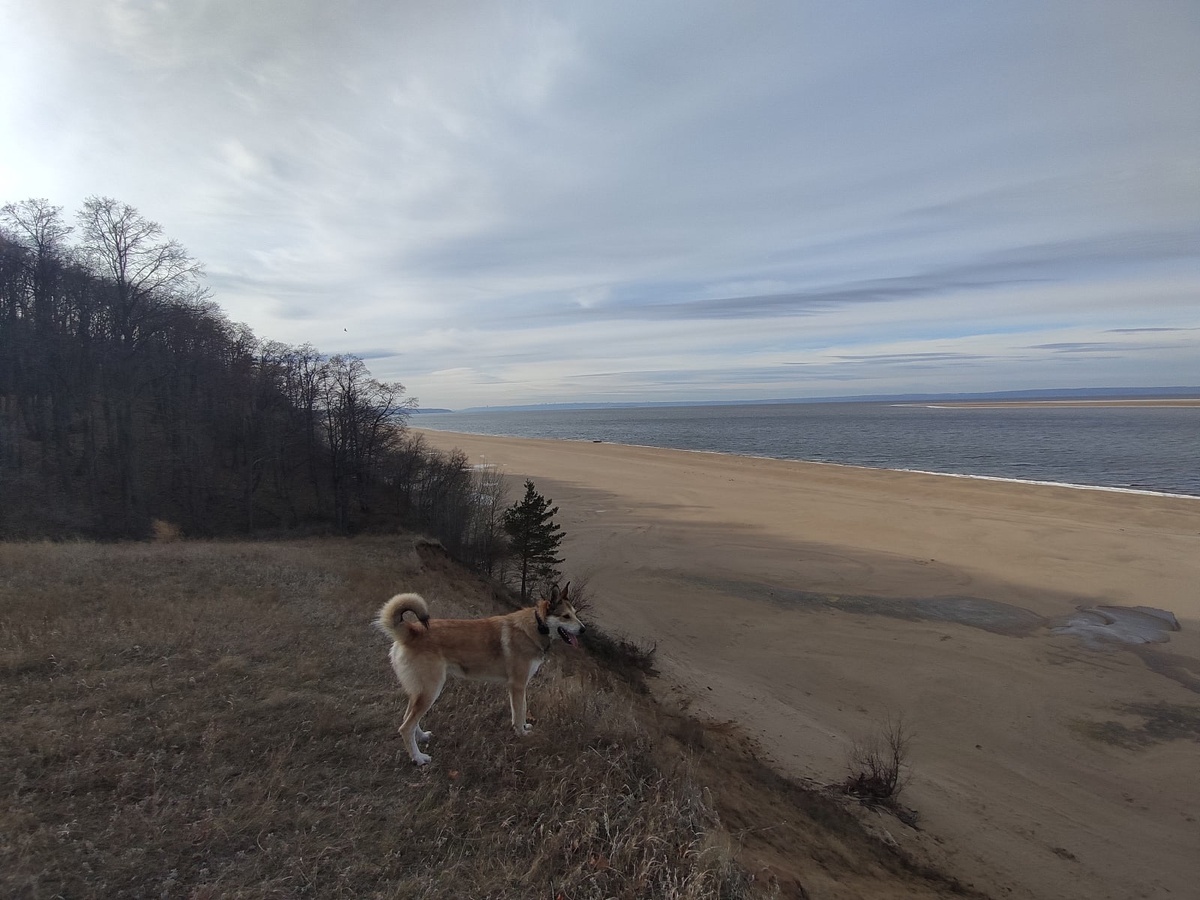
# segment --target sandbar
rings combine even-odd
[[[1085,899],[1188,896],[1200,876],[1200,499],[1102,491],[597,443],[467,435],[425,429],[430,446],[462,449],[474,465],[493,465],[511,481],[510,501],[526,476],[560,508],[566,575],[585,583],[597,623],[657,646],[660,696],[704,718],[735,722],[784,773],[828,783],[845,777],[849,748],[898,716],[912,730],[912,780],[903,799],[920,813],[919,832],[881,816],[880,827],[913,851],[990,896]],[[1139,607],[1167,612],[1180,627],[1149,643],[1083,639],[1065,626],[1084,609]]]

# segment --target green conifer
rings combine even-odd
[[[557,567],[563,560],[556,555],[564,537],[560,525],[552,521],[558,510],[557,506],[551,506],[551,501],[538,493],[532,480],[526,480],[524,497],[504,512],[502,525],[509,538],[511,555],[519,565],[522,602],[528,602],[534,588],[540,583],[555,581],[559,573]]]

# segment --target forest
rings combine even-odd
[[[499,479],[471,470],[464,455],[435,453],[406,427],[415,404],[401,383],[381,381],[354,355],[327,355],[311,345],[291,346],[260,337],[223,314],[204,285],[202,264],[135,208],[108,197],[89,197],[71,222],[60,208],[41,198],[9,203],[0,210],[0,539],[140,538],[159,533],[202,537],[255,534],[350,533],[407,525],[423,528],[461,559],[488,572],[497,557],[502,512]]]

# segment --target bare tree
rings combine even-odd
[[[22,346],[12,348],[9,362],[17,379],[23,382],[26,424],[43,444],[43,454],[61,441],[49,439],[52,434],[60,438],[66,427],[57,336],[58,314],[55,286],[69,252],[64,241],[71,230],[62,220],[62,208],[51,204],[46,199],[30,199],[0,207],[0,222],[22,250],[19,287],[11,293],[12,314],[24,320],[20,329]]]
[[[62,207],[51,205],[47,199],[29,199],[18,203],[10,203],[0,208],[0,220],[18,242],[27,247],[32,253],[32,297],[35,307],[45,304],[51,292],[51,280],[66,256],[66,239],[73,229],[62,220]]]
[[[198,283],[203,267],[191,258],[177,241],[164,239],[160,225],[142,216],[134,207],[112,199],[93,196],[87,199],[78,217],[82,241],[79,249],[95,275],[111,285],[112,294],[109,311],[113,356],[110,362],[109,427],[115,438],[114,447],[122,507],[128,530],[133,528],[141,506],[138,447],[135,418],[143,386],[137,353],[143,342],[163,326],[169,304],[201,300],[205,295]]]
[[[80,248],[95,273],[110,280],[116,291],[114,322],[116,334],[123,341],[134,342],[137,330],[154,311],[154,304],[170,298],[198,297],[198,279],[203,273],[202,265],[190,257],[177,241],[165,239],[160,225],[144,217],[133,207],[110,198],[88,197],[78,216],[82,240]]]
[[[471,561],[488,576],[495,576],[498,565],[508,551],[506,534],[503,525],[506,497],[507,492],[503,475],[495,465],[482,465],[475,469],[474,505],[470,537],[467,544],[472,557]]]
[[[304,451],[304,463],[312,490],[315,510],[320,511],[323,506],[322,498],[323,446],[321,435],[321,403],[327,378],[328,363],[325,357],[310,344],[305,344],[280,355],[283,390],[290,403],[298,428],[301,432]]]
[[[334,497],[334,519],[340,531],[349,527],[351,499],[357,497],[360,512],[367,512],[368,493],[384,451],[394,445],[402,430],[413,402],[403,398],[404,388],[402,384],[381,382],[370,378],[363,360],[351,354],[331,357],[324,371],[323,394],[324,429],[328,448]]]

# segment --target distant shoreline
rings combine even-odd
[[[506,434],[515,437],[608,442],[755,457],[800,460],[875,469],[924,471],[945,474],[1200,497],[1194,434],[1200,412],[1200,397],[1031,398],[910,400],[868,405],[711,408],[665,413],[643,410],[428,417],[411,423],[416,427],[471,433]]]
[[[546,438],[507,434],[478,433],[416,427],[417,434],[430,433],[442,436],[486,439],[497,438],[524,441],[545,441],[568,444],[605,444],[637,450],[660,451],[671,453],[721,456],[730,458],[796,464],[803,466],[827,467],[868,472],[900,473],[1011,484],[1138,495],[1188,500],[1200,500],[1200,495],[1180,492],[1074,482],[1045,480],[982,474],[951,472],[902,467],[870,466],[849,463],[742,454],[719,450],[663,447],[654,445],[608,441],[586,438]]]
[[[896,406],[931,408],[952,408],[956,409],[975,408],[1103,407],[1200,407],[1200,397],[1196,398],[1177,398],[1067,399],[993,401],[962,401],[916,402],[897,403]]]
[[[1037,406],[1045,404],[1066,405],[1111,405],[1200,406],[1200,386],[1172,386],[1145,389],[1113,387],[1106,388],[952,393],[946,394],[921,393],[757,399],[602,402],[563,402],[469,407],[457,409],[437,409],[419,410],[423,413],[445,412],[473,414],[621,409],[847,404],[878,404],[894,406]]]

